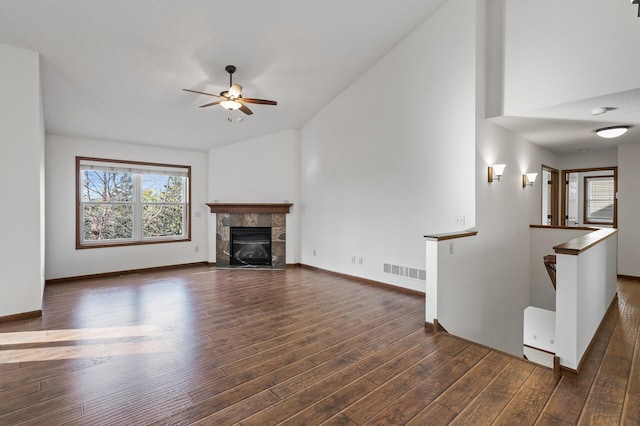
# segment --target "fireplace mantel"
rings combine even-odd
[[[207,203],[206,205],[210,207],[211,213],[239,213],[243,214],[250,213],[266,214],[285,213],[290,213],[290,209],[293,204],[291,203]]]

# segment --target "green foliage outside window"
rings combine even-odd
[[[178,204],[166,204],[169,203],[181,203],[183,199],[183,180],[181,177],[169,176],[143,175],[143,191],[142,195],[143,209],[143,233],[144,237],[151,237],[177,235],[181,235],[183,229],[182,225],[183,209],[182,205]]]
[[[131,169],[127,170],[119,163],[113,168],[94,166],[81,169],[81,189],[80,202],[82,243],[89,245],[103,242],[126,243],[167,239],[173,240],[187,237],[186,217],[188,175],[183,172],[172,173],[170,169],[157,173]]]

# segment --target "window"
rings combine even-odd
[[[109,246],[166,242],[190,240],[189,202],[190,166],[183,166],[76,157],[77,191],[77,248],[89,248]]]
[[[585,177],[585,188],[584,221],[588,224],[614,224],[614,207],[615,185],[614,176],[598,176],[596,177]]]

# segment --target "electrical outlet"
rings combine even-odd
[[[195,246],[195,252],[199,252],[199,246]]]
[[[316,249],[313,249],[313,256],[316,256],[317,254],[317,253]]]
[[[363,265],[363,258],[361,257],[359,257],[358,261],[360,265]]]
[[[456,216],[455,219],[455,224],[458,226],[464,226],[465,224],[465,216],[463,215],[459,216]]]
[[[351,261],[354,265],[356,262],[356,256],[352,256]]]

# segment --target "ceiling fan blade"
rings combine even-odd
[[[183,89],[181,90],[186,91],[194,93],[206,95],[216,97],[222,97],[220,96],[215,94],[211,94],[209,93],[203,92],[187,89]]]
[[[233,84],[228,91],[229,96],[232,97],[236,97],[234,98],[240,97],[242,90],[242,86],[237,84]]]
[[[277,105],[277,101],[259,99],[249,98],[242,98],[241,100],[244,102],[256,104],[271,105]]]
[[[205,104],[200,106],[200,108],[207,107],[220,104],[220,103],[224,101],[223,100],[219,100],[211,103]]]
[[[238,109],[247,115],[252,115],[253,113],[246,105],[242,104],[242,106]]]

